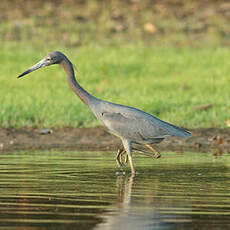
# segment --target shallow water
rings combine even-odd
[[[211,154],[189,153],[178,154],[174,153],[162,153],[162,158],[156,160],[143,156],[137,155],[134,160],[138,175],[134,177],[130,176],[128,167],[125,174],[118,170],[114,160],[115,154],[110,153],[80,152],[49,152],[24,152],[8,153],[0,156],[0,229],[45,229],[78,229],[82,230],[91,229],[99,230],[130,229],[134,230],[141,229],[145,230],[156,229],[228,229],[230,225],[230,155],[225,154],[218,159]]]

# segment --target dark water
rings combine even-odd
[[[200,154],[188,153],[184,154],[164,153],[162,158],[155,160],[141,156],[136,156],[134,161],[139,174],[133,178],[129,173],[116,175],[118,171],[114,160],[115,154],[107,153],[73,152],[19,152],[15,153],[8,153],[0,156],[0,229],[21,229],[25,230],[44,229],[78,229],[83,230],[87,229],[104,230],[124,229],[128,230],[173,229],[230,229],[230,155],[225,154],[218,159],[210,154]]]

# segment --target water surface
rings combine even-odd
[[[101,230],[130,229],[134,230],[141,229],[145,230],[158,229],[230,229],[230,155],[226,154],[218,158],[211,154],[191,153],[178,154],[174,153],[162,153],[162,159],[151,159],[144,156],[136,155],[134,161],[138,175],[134,177],[130,176],[128,167],[126,173],[119,171],[114,160],[115,154],[103,152],[46,152],[24,152],[8,153],[0,155],[0,229],[21,229],[25,230],[32,229],[78,229],[83,230],[90,229]]]

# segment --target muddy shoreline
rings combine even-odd
[[[121,145],[120,140],[106,132],[102,127],[88,128],[54,128],[43,130],[39,128],[0,128],[0,152],[22,150],[63,150],[106,151],[116,151]],[[209,128],[207,129],[196,129],[190,130],[193,135],[192,137],[187,139],[169,138],[155,146],[159,151],[178,151],[207,152],[215,154],[220,154],[224,152],[230,153],[230,128],[224,129]]]

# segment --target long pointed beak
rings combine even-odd
[[[42,59],[41,61],[34,65],[30,68],[18,76],[17,78],[20,78],[27,74],[36,70],[42,67],[47,66],[46,59]]]

